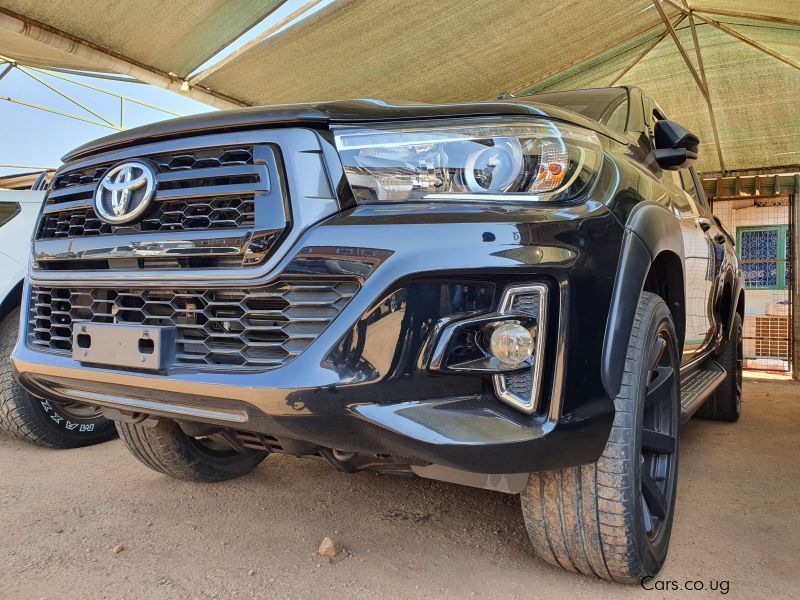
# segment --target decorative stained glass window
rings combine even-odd
[[[785,262],[784,285],[785,290],[789,288],[792,276],[793,257],[790,248],[790,237],[787,229],[784,230],[785,246],[785,252],[784,256],[786,260]]]
[[[751,289],[787,289],[789,273],[787,271],[788,238],[786,226],[770,226],[768,227],[743,227],[737,228],[737,247],[741,266],[745,279],[745,287]]]

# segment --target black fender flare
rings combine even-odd
[[[673,212],[664,205],[653,202],[641,202],[630,212],[627,219],[606,328],[601,365],[601,376],[604,387],[610,398],[616,397],[619,393],[623,376],[628,345],[639,300],[652,264],[661,253],[670,252],[678,257],[682,270],[684,263],[684,246],[680,223]],[[683,322],[677,324],[680,347],[684,342],[681,334]],[[681,298],[685,292],[680,289]]]

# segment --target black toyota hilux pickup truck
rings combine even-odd
[[[485,102],[433,105],[366,100],[239,109],[161,122],[101,139],[71,152],[51,182],[36,233],[13,364],[20,383],[36,397],[101,407],[135,457],[152,469],[186,480],[215,481],[243,475],[273,452],[318,458],[347,473],[365,469],[408,474],[519,494],[527,530],[537,554],[556,566],[619,581],[634,581],[657,572],[666,558],[675,503],[680,422],[698,411],[705,417],[734,422],[740,413],[743,290],[732,239],[709,209],[694,167],[699,138],[671,120],[640,89],[619,87],[554,93]]]

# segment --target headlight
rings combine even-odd
[[[575,197],[587,189],[599,170],[602,159],[602,148],[596,133],[581,128],[544,121],[484,121],[473,125],[457,124],[394,124],[363,128],[347,127],[335,131],[335,139],[348,181],[359,203],[398,202],[428,199],[511,200],[561,200]]]

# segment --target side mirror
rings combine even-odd
[[[675,122],[667,120],[658,120],[655,126],[655,147],[654,154],[656,161],[662,169],[675,170],[687,168],[694,163],[698,155],[699,138],[694,134]]]

